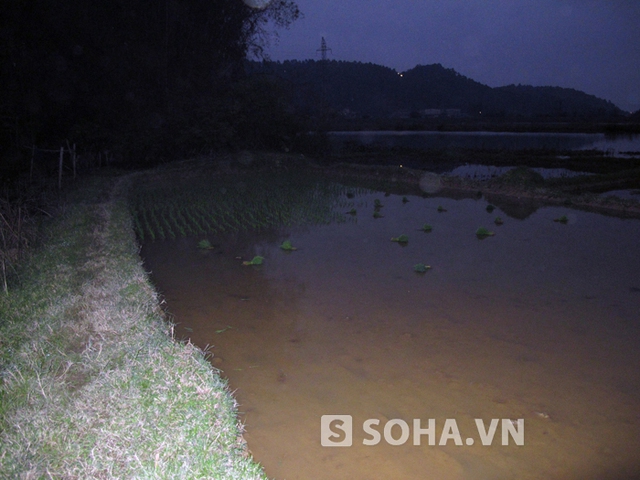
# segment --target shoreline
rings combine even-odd
[[[593,193],[585,193],[577,194],[564,191],[552,181],[539,186],[507,184],[500,177],[488,180],[475,180],[458,177],[437,175],[440,183],[434,192],[419,192],[436,196],[438,195],[467,196],[471,197],[481,195],[501,198],[511,202],[534,202],[543,205],[563,206],[612,215],[633,218],[640,218],[640,201],[598,195]],[[424,170],[396,166],[366,165],[351,163],[342,163],[315,167],[333,175],[344,176],[354,176],[364,180],[386,183],[390,186],[401,183],[413,188],[415,194],[419,194],[416,190],[420,188],[420,182],[425,174],[436,175]],[[580,188],[578,183],[571,188]]]

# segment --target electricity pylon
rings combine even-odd
[[[327,60],[327,52],[329,51],[333,51],[329,48],[327,48],[326,42],[324,37],[322,37],[321,40],[321,47],[316,51],[321,52],[321,58],[323,61]]]

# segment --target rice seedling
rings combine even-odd
[[[383,207],[385,205],[381,204],[381,203],[379,199],[375,199],[374,202],[374,208],[378,208],[378,209]]]
[[[393,242],[404,244],[408,243],[409,239],[407,235],[403,234],[397,237],[392,237],[391,240]]]
[[[164,226],[165,226],[167,231],[172,239],[176,239],[176,233],[174,232],[168,217],[167,215],[162,215],[161,218],[162,221]]]
[[[145,230],[149,233],[152,238],[152,241],[156,240],[155,239],[155,235],[147,217],[146,210],[143,209],[141,212]]]
[[[447,212],[447,208],[446,210],[442,205],[440,205],[437,207],[437,211],[441,213],[446,212]]]
[[[171,222],[175,225],[176,229],[180,234],[180,235],[184,237],[186,236],[186,232],[180,221],[178,219],[174,209],[170,208],[168,211],[168,215],[170,222],[168,223],[172,223]]]
[[[425,273],[430,269],[433,267],[426,265],[423,263],[419,263],[414,265],[413,270],[418,273]]]
[[[203,239],[198,242],[198,248],[203,249],[209,250],[214,248],[213,246],[208,239]]]
[[[421,228],[420,230],[424,232],[431,232],[433,229],[432,225],[425,223]]]
[[[203,233],[210,232],[214,232],[215,230],[214,226],[209,222],[208,217],[201,209],[201,207],[193,210],[193,214],[199,221],[202,225]]]
[[[504,222],[501,217],[496,217],[494,221],[495,224],[498,225],[502,225]]]
[[[404,204],[409,202],[409,199],[405,196],[403,196],[402,199],[402,203]]]
[[[208,233],[201,220],[198,215],[196,211],[187,211],[189,215],[189,223],[193,223],[194,227],[192,231],[193,231],[193,235],[204,234]]]
[[[354,208],[353,208],[346,213],[353,216],[357,215],[357,210]]]
[[[478,238],[485,238],[489,236],[494,236],[495,234],[494,232],[490,231],[484,227],[479,227],[476,231],[475,233]]]
[[[554,222],[565,224],[567,224],[569,220],[567,216],[566,215],[562,215],[562,216],[555,219],[554,218]]]
[[[243,265],[247,266],[252,265],[256,266],[258,265],[262,265],[264,261],[264,257],[260,256],[254,256],[254,258],[250,261],[243,261],[242,264]]]
[[[490,204],[488,206],[487,204],[486,211],[489,213],[493,212],[493,209],[494,211],[496,207],[494,205]]]
[[[381,218],[384,216],[377,211],[374,211],[373,216],[373,218]]]
[[[151,212],[152,220],[156,231],[158,236],[163,240],[166,238],[164,230],[159,221],[155,213],[155,209],[152,209]]]
[[[176,211],[176,216],[181,225],[183,225],[183,230],[189,235],[197,235],[199,229],[199,225],[192,216],[190,210],[186,210],[184,215],[182,211],[182,207]]]
[[[285,240],[280,246],[281,249],[287,251],[293,251],[297,250],[297,248],[292,246],[292,244],[290,240]]]

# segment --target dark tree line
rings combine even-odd
[[[249,8],[242,0],[3,0],[0,10],[0,106],[2,154],[5,158],[27,145],[56,146],[67,140],[78,144],[85,150],[109,149],[135,161],[237,145],[269,143],[272,132],[261,133],[249,118],[261,116],[253,100],[255,89],[264,87],[244,78],[243,62],[248,52],[259,53],[271,25],[286,26],[300,15],[292,0],[274,0],[263,10]]]
[[[249,67],[254,71],[271,75],[291,84],[296,105],[310,114],[316,114],[322,106],[338,115],[346,113],[361,118],[385,118],[403,112],[418,119],[427,110],[457,111],[467,118],[491,118],[508,120],[553,120],[564,121],[607,120],[618,118],[625,114],[611,102],[574,89],[555,87],[539,87],[516,85],[493,88],[475,81],[439,64],[419,65],[401,74],[390,68],[369,63],[334,61],[308,61],[254,62]]]

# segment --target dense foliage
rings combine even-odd
[[[246,128],[246,118],[254,115],[250,82],[242,82],[242,62],[248,52],[260,53],[269,28],[286,26],[298,17],[299,12],[292,0],[274,0],[264,9],[253,9],[240,0],[168,0],[153,2],[142,0],[81,0],[70,2],[57,0],[4,0],[0,20],[0,86],[1,144],[7,149],[18,151],[27,145],[58,146],[67,139],[78,144],[84,150],[108,149],[134,161],[174,152],[209,149],[245,141],[238,133]],[[262,142],[253,131],[249,142]]]

